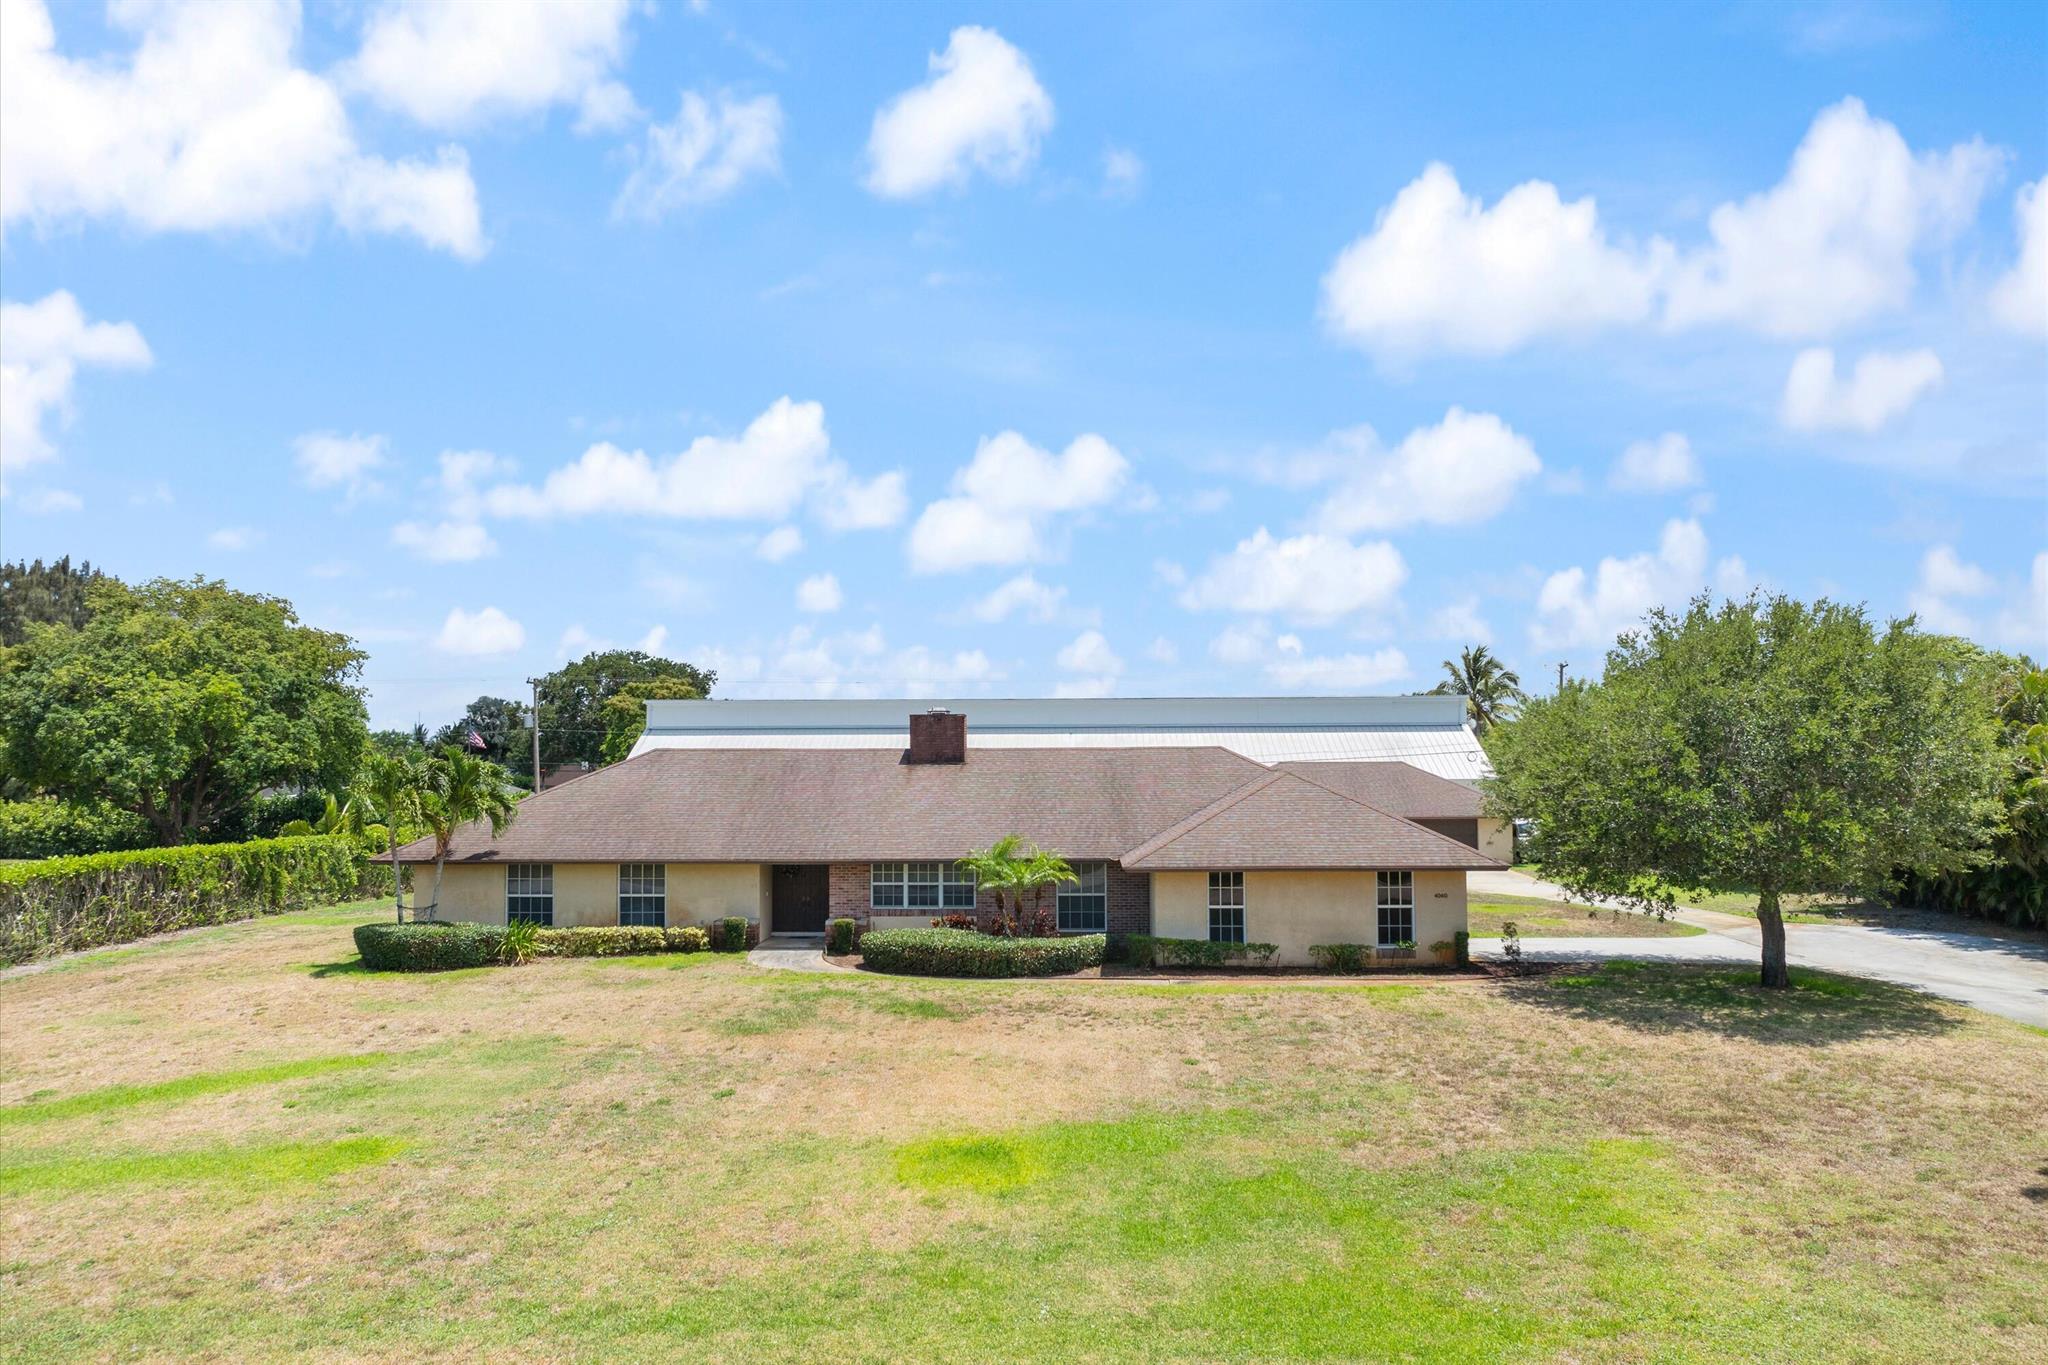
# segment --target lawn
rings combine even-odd
[[[1743,972],[1638,966],[1520,980],[1424,979],[1386,985],[974,983],[763,973],[729,957],[553,961],[419,978],[368,974],[355,964],[343,913],[243,923],[0,978],[0,1352],[25,1361],[96,1357],[851,1360],[940,1359],[2037,1360],[2048,1354],[2048,1035],[1898,989],[1819,976],[1769,998]]]
[[[1627,910],[1602,909],[1533,897],[1499,896],[1468,902],[1468,928],[1473,938],[1499,938],[1503,923],[1513,922],[1524,937],[1667,937],[1694,936],[1706,932],[1700,928]]]

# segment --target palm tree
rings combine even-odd
[[[387,847],[394,852],[408,833],[425,824],[423,807],[424,795],[430,783],[429,760],[424,755],[369,753],[356,781],[356,790],[384,815],[388,832]],[[403,891],[401,871],[394,858],[394,904],[398,921],[403,923]]]
[[[1483,645],[1462,648],[1457,662],[1447,660],[1442,663],[1448,678],[1432,689],[1432,693],[1460,695],[1467,699],[1467,712],[1476,734],[1483,734],[1493,725],[1513,718],[1517,706],[1526,699],[1517,674],[1508,668]]]
[[[501,768],[450,745],[426,762],[426,781],[420,799],[421,819],[435,840],[435,871],[433,899],[427,908],[429,920],[436,913],[445,862],[455,833],[464,825],[487,820],[493,837],[500,836],[516,817],[518,797]]]
[[[1038,849],[1034,846],[1028,855],[1018,860],[1013,885],[1020,900],[1026,890],[1033,896],[1033,921],[1042,913],[1042,902],[1046,887],[1057,884],[1077,881],[1078,877],[1065,857]],[[1020,903],[1020,929],[1022,919]]]
[[[972,852],[956,861],[957,868],[974,874],[977,888],[990,891],[994,898],[999,922],[1005,917],[1005,897],[1014,886],[1019,860],[1020,835],[1011,834],[999,838],[986,849]]]

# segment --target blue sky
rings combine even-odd
[[[1486,640],[1532,683],[1595,667],[1612,634],[1652,604],[1754,586],[1846,598],[2039,656],[2048,648],[2048,22],[2040,6],[790,6],[82,5],[0,0],[0,214],[4,214],[5,555],[83,555],[126,578],[202,573],[291,598],[306,618],[362,640],[377,723],[434,722],[596,643],[643,644],[721,670],[721,695],[1370,692],[1425,688],[1459,644]]]

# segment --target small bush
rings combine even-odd
[[[854,919],[845,917],[831,919],[827,929],[826,952],[834,956],[844,956],[853,952],[856,945],[858,926]]]
[[[947,928],[959,930],[975,930],[978,926],[975,917],[971,914],[955,911],[931,920],[931,926],[935,928]]]
[[[1366,944],[1338,944],[1312,945],[1309,949],[1310,958],[1322,970],[1337,973],[1355,973],[1363,970],[1370,960],[1371,950]]]
[[[622,956],[660,953],[668,950],[667,931],[657,926],[583,926],[559,928],[539,928],[536,937],[536,953],[541,956],[572,958]]]
[[[530,961],[539,951],[540,926],[531,921],[523,920],[507,924],[500,945],[499,958],[510,965],[519,965]]]
[[[1453,959],[1455,964],[1461,968],[1470,966],[1470,936],[1467,930],[1457,930],[1453,938]]]
[[[703,928],[696,926],[680,926],[664,930],[667,950],[677,952],[696,952],[709,950],[711,937]]]
[[[711,929],[712,946],[715,950],[725,952],[744,952],[748,946],[750,922],[743,917],[731,916],[712,922]]]
[[[1268,943],[1240,943],[1158,937],[1132,934],[1125,939],[1126,959],[1133,964],[1159,967],[1218,968],[1233,964],[1268,965],[1277,953],[1277,945]]]
[[[353,934],[365,968],[381,971],[426,972],[485,966],[500,961],[507,930],[506,926],[445,922],[420,923],[376,923],[357,926]]]
[[[1107,938],[1101,934],[1058,938],[1011,938],[947,928],[874,930],[860,939],[865,965],[877,971],[919,975],[984,978],[1065,975],[1102,964]]]

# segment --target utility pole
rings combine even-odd
[[[1566,662],[1560,661],[1557,666],[1558,670],[1558,689],[1560,693],[1565,685],[1566,669]]]
[[[541,748],[538,702],[538,678],[528,678],[532,693],[531,721],[532,741],[533,789],[536,795],[542,791]]]

